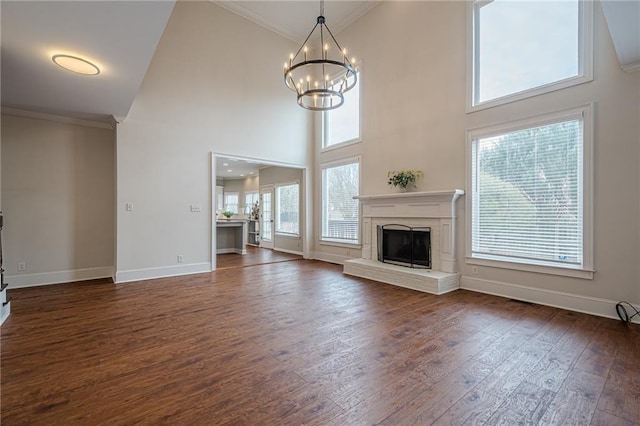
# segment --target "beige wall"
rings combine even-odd
[[[93,278],[100,276],[111,276],[114,258],[114,146],[112,130],[59,123],[37,119],[2,115],[2,203],[4,207],[5,228],[3,232],[4,258],[8,282],[15,286]],[[23,272],[17,272],[17,262],[26,262],[27,269]]]
[[[295,44],[210,2],[177,2],[128,117],[118,127],[117,280],[122,281],[210,270],[212,240],[215,229],[211,229],[211,174],[210,153],[302,166],[309,162],[309,113],[297,107],[294,96],[283,84],[280,66],[270,66],[275,58],[282,57],[284,62]],[[202,205],[201,213],[190,213],[190,204]],[[136,207],[131,213],[123,210],[126,202],[133,202]],[[184,264],[176,264],[177,255],[183,255]]]
[[[305,210],[303,204],[306,195],[305,186],[303,180],[303,170],[299,169],[273,166],[261,169],[259,174],[260,186],[284,184],[289,183],[298,182],[300,186],[300,221],[299,225],[300,237],[291,237],[274,233],[274,249],[278,250],[298,253],[302,253],[303,249],[303,243],[305,236]]]
[[[401,168],[421,169],[425,173],[418,190],[466,189],[465,158],[466,130],[595,102],[594,179],[594,202],[595,280],[586,280],[484,267],[479,268],[480,274],[471,276],[471,267],[465,264],[464,198],[460,204],[458,223],[460,231],[457,256],[460,270],[469,285],[503,283],[509,285],[500,289],[506,296],[520,285],[560,300],[560,292],[578,296],[586,303],[597,303],[590,299],[640,301],[640,273],[638,266],[640,247],[640,231],[638,224],[640,201],[640,131],[638,124],[640,105],[640,73],[630,74],[621,71],[599,4],[595,4],[595,78],[593,82],[470,114],[465,113],[466,91],[466,2],[383,2],[340,34],[339,41],[362,60],[362,143],[346,148],[317,154],[316,164],[342,156],[362,155],[362,193],[368,195],[392,192],[386,183],[386,170]],[[316,239],[315,250],[319,257],[340,259],[359,256],[358,250],[321,246]],[[319,175],[315,175],[315,202],[319,201]],[[315,216],[316,229],[319,218]]]

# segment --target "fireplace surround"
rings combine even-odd
[[[456,241],[456,200],[465,193],[461,189],[441,191],[415,192],[362,196],[354,197],[360,200],[362,211],[362,258],[345,261],[343,270],[345,274],[367,278],[373,280],[435,294],[442,294],[459,288],[459,275],[457,271],[455,251]],[[378,226],[383,226],[389,224],[397,224],[412,228],[430,228],[431,269],[405,267],[378,261]]]

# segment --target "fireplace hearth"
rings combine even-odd
[[[361,201],[362,213],[362,258],[344,261],[343,273],[434,294],[442,294],[459,288],[459,275],[456,264],[456,200],[465,193],[461,189],[442,191],[416,192],[387,194],[356,197]],[[401,232],[391,232],[392,248],[384,240],[385,230]],[[425,240],[428,233],[428,246]]]

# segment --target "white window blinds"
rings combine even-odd
[[[323,167],[322,186],[322,240],[349,243],[359,243],[359,201],[352,198],[359,194],[359,162],[333,166]]]
[[[472,139],[471,171],[472,175],[472,256],[481,258],[512,261],[534,264],[552,264],[568,267],[581,267],[583,262],[583,119],[581,115],[576,117],[539,126],[483,135]]]

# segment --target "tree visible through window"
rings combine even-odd
[[[349,243],[359,243],[359,201],[352,198],[359,194],[359,161],[344,164],[324,167],[322,173],[322,225],[321,240]]]
[[[472,233],[471,249],[473,257],[569,267],[582,267],[584,258],[583,220],[584,216],[583,189],[584,174],[583,165],[584,138],[583,134],[584,120],[582,116],[510,131],[489,132],[481,136],[472,138]]]
[[[289,234],[294,235],[299,235],[299,183],[292,183],[294,184],[280,185],[276,187],[276,224],[275,229],[277,233]]]

